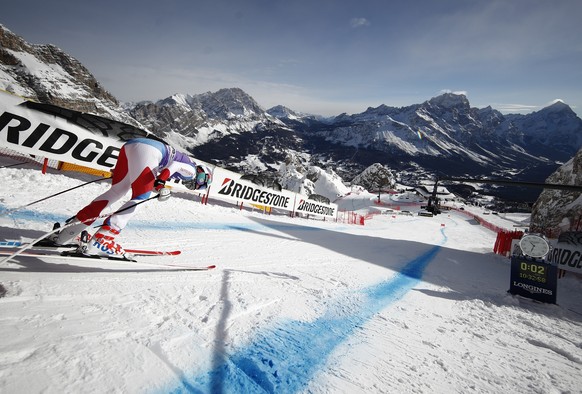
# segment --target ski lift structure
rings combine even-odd
[[[439,177],[435,182],[432,193],[428,200],[426,210],[436,215],[441,213],[440,200],[437,195],[438,185],[440,181],[452,181],[464,183],[481,183],[502,185],[526,187],[547,189],[562,190],[578,192],[582,192],[582,186],[574,185],[553,184],[529,182],[515,181],[500,179],[493,180],[487,179],[466,178],[448,177]]]

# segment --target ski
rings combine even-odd
[[[126,251],[127,252],[137,256],[175,256],[181,254],[181,250],[152,250],[132,249],[125,249]]]
[[[78,245],[70,245],[62,246],[43,244],[45,245],[30,245],[30,243],[13,240],[7,241],[0,241],[0,249],[16,249],[24,247],[28,247],[29,250],[55,250],[62,251],[67,250]],[[148,255],[157,256],[175,256],[181,254],[181,250],[160,250],[138,249],[125,249],[127,252],[137,256],[150,256]]]
[[[76,250],[68,250],[60,253],[60,257],[69,257],[85,259],[90,259],[94,261],[97,259],[117,262],[118,261],[132,263],[139,263],[135,260],[127,259],[111,258],[94,256],[94,257],[84,255]],[[188,270],[208,270],[216,268],[216,265],[204,266],[195,266],[171,263],[156,264],[142,263],[144,265],[150,266],[157,265],[155,266],[171,267],[175,269]],[[132,253],[133,256],[154,256],[159,255],[150,253],[152,251],[142,251],[142,254],[136,253]]]
[[[14,240],[5,240],[0,242],[0,248],[20,248],[24,247],[31,248],[44,248],[48,249],[67,248],[71,248],[77,246],[77,244],[71,244],[60,246],[53,245],[46,243],[38,243],[32,244],[29,242],[25,242]]]
[[[96,257],[87,256],[80,254],[73,250],[62,252],[55,250],[50,251],[48,250],[29,251],[23,252],[15,257],[28,257],[64,260],[91,262],[98,262],[103,261],[109,263],[116,263],[135,264],[142,267],[153,268],[163,268],[169,270],[203,271],[211,270],[217,267],[215,265],[201,266],[194,266],[185,264],[165,263],[146,263],[128,259],[111,258],[94,256]],[[11,256],[11,252],[0,251],[0,256]],[[150,254],[149,254],[141,256],[155,256]]]
[[[0,265],[5,263],[14,257],[19,255],[29,249],[33,246],[38,243],[44,244],[43,240],[48,239],[51,235],[61,231],[69,227],[78,224],[74,219],[68,223],[65,223],[62,227],[58,222],[53,224],[53,229],[43,234],[38,238],[30,242],[26,245],[21,246],[19,249],[4,259],[0,260]],[[158,195],[151,197],[147,198],[136,203],[121,209],[114,213],[119,213],[136,206],[151,200],[160,196]],[[103,218],[105,215],[87,219],[88,220],[94,220]]]

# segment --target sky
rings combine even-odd
[[[82,62],[104,87],[121,101],[159,100],[177,93],[194,95],[231,87],[241,88],[266,109],[276,105],[284,105],[296,111],[329,116],[344,113],[359,113],[382,104],[398,107],[421,103],[445,92],[461,92],[467,96],[472,106],[480,108],[490,105],[504,113],[526,113],[538,110],[560,99],[582,116],[582,0],[479,0],[417,0],[395,1],[373,0],[218,0],[120,1],[104,0],[99,2],[51,0],[3,3],[0,23],[32,44],[53,44]]]

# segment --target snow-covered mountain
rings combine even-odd
[[[307,154],[311,164],[321,167],[332,166],[337,173],[348,181],[374,163],[380,163],[400,173],[443,174],[457,176],[519,177],[523,180],[541,182],[562,163],[570,159],[582,145],[582,122],[566,104],[560,102],[528,115],[504,115],[489,107],[481,109],[472,108],[464,95],[444,94],[417,105],[401,108],[394,108],[383,105],[355,115],[343,114],[331,119],[297,113],[280,105],[265,111],[249,95],[236,88],[195,96],[178,95],[153,103],[142,103],[128,111],[134,118],[162,137],[176,135],[189,137],[184,146],[189,149],[198,157],[243,172],[249,170],[249,160],[262,163],[265,169],[275,171],[284,162],[287,152]]]
[[[160,136],[175,133],[191,138],[190,142],[191,146],[198,146],[227,135],[243,133],[254,130],[258,125],[272,123],[281,124],[278,120],[267,114],[254,99],[238,88],[222,89],[214,93],[210,92],[198,95],[179,94],[154,102],[141,102],[130,108],[126,106],[127,112],[134,118],[150,130]]]
[[[495,173],[504,174],[513,170],[522,171],[529,167],[540,168],[555,165],[555,161],[565,161],[573,156],[582,145],[582,122],[567,105],[560,103],[528,115],[513,115],[505,116],[489,107],[482,109],[472,108],[464,95],[447,93],[420,104],[401,108],[383,106],[371,108],[360,114],[338,116],[329,127],[324,127],[315,133],[330,143],[361,149],[384,152],[386,157],[381,162],[388,164],[393,168],[403,168],[398,163],[416,162],[425,168],[445,172],[451,175],[475,174],[484,175]]]
[[[462,176],[519,176],[524,180],[541,182],[562,163],[570,159],[582,145],[582,122],[566,104],[558,103],[528,115],[504,115],[490,108],[479,109],[471,107],[464,95],[444,94],[421,104],[400,108],[382,106],[354,115],[343,114],[330,119],[300,114],[281,106],[265,111],[249,96],[237,88],[194,96],[177,95],[155,103],[142,103],[128,111],[134,118],[162,137],[176,135],[188,137],[184,145],[198,157],[240,171],[248,170],[247,158],[251,157],[273,171],[282,163],[288,151],[308,154],[310,163],[322,167],[333,166],[337,173],[348,181],[374,163],[380,163],[398,172],[443,174]]]

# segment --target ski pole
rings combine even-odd
[[[55,233],[73,225],[79,223],[75,221],[71,221],[71,222],[61,227],[56,228],[29,243],[24,245],[20,248],[14,253],[0,261],[0,266],[6,262],[22,253],[30,248],[39,241]],[[87,219],[86,221],[92,221],[110,216],[116,214],[120,213],[144,203],[153,199],[159,198],[161,196],[158,194],[124,208],[114,212],[110,214],[105,214],[95,217]]]
[[[101,178],[87,182],[82,184],[62,191],[48,196],[19,207],[7,210],[8,211],[3,212],[4,215],[8,215],[14,212],[32,205],[46,200],[57,196],[73,190],[87,185],[93,183],[104,180],[109,178],[105,177]]]
[[[13,167],[24,164],[22,163],[13,163],[15,164],[0,166],[0,169]]]

